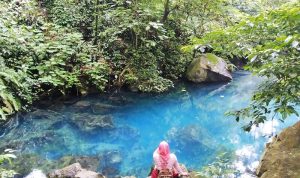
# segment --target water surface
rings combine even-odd
[[[95,163],[95,169],[104,173],[109,177],[114,177],[118,175],[134,175],[138,177],[146,177],[152,164],[152,154],[161,140],[167,140],[170,144],[171,149],[177,156],[179,162],[183,163],[190,169],[199,170],[203,167],[218,160],[220,156],[225,153],[231,155],[228,163],[236,172],[235,177],[247,176],[251,178],[251,173],[257,164],[263,150],[264,144],[272,135],[288,125],[294,123],[295,119],[290,120],[284,124],[274,121],[268,122],[259,129],[255,129],[250,133],[246,133],[241,129],[242,123],[236,123],[234,119],[224,116],[225,111],[238,109],[247,105],[253,92],[262,79],[253,76],[246,72],[235,72],[233,81],[229,83],[197,85],[193,84],[180,84],[171,92],[159,95],[130,93],[125,92],[103,95],[93,95],[61,103],[57,103],[47,108],[37,108],[29,113],[16,116],[9,124],[9,129],[1,129],[0,148],[13,148],[18,150],[17,154],[24,155],[34,155],[34,158],[27,158],[22,161],[27,167],[40,168],[46,172],[53,164],[59,167],[58,160],[65,160],[71,156],[76,157],[84,156],[92,158]]]

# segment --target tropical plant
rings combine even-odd
[[[12,69],[6,67],[3,63],[3,59],[1,57],[0,60],[0,112],[0,120],[6,120],[7,116],[13,114],[13,113],[22,109],[25,109],[26,105],[22,107],[21,103],[24,102],[28,104],[31,104],[32,100],[32,95],[30,89],[28,88],[30,85],[30,80],[25,79],[27,76],[25,72],[21,71],[16,72]]]
[[[0,165],[6,163],[4,162],[9,162],[7,163],[12,164],[12,159],[16,159],[16,156],[11,153],[15,151],[14,150],[8,149],[4,150],[5,154],[0,155]],[[12,170],[8,170],[4,168],[2,168],[0,167],[0,174],[1,178],[10,178],[14,177],[15,174],[18,174],[16,172]]]
[[[0,9],[1,18],[0,19],[0,67],[0,114],[3,121],[7,116],[12,114],[16,111],[27,108],[34,100],[44,96],[50,96],[55,93],[66,94],[74,91],[85,93],[90,87],[96,87],[102,92],[107,85],[109,70],[109,65],[105,62],[101,61],[98,50],[89,42],[84,41],[81,33],[77,33],[73,29],[69,29],[52,23],[48,23],[35,2],[31,1],[27,3],[17,3],[13,2],[1,4]]]
[[[299,4],[290,4],[282,7],[254,17],[250,17],[236,25],[223,30],[215,31],[207,34],[201,39],[196,38],[192,39],[192,44],[181,48],[185,51],[192,51],[200,46],[209,45],[213,47],[213,53],[215,53],[229,59],[234,57],[241,58],[247,58],[249,62],[245,69],[252,71],[255,74],[267,78],[267,82],[261,84],[258,91],[253,95],[251,104],[246,108],[228,113],[234,115],[238,121],[242,118],[247,118],[251,120],[243,129],[250,131],[251,127],[267,120],[269,114],[277,115],[282,120],[295,113],[298,117],[297,107],[300,101],[300,67],[299,55],[300,49],[299,43],[300,9]]]
[[[194,175],[197,177],[202,178],[206,178],[217,177],[215,178],[224,177],[232,177],[239,174],[239,171],[235,170],[235,169],[232,164],[232,159],[233,161],[234,156],[232,153],[226,152],[222,152],[218,154],[215,161],[205,166],[199,171]]]

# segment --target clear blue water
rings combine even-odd
[[[138,177],[146,177],[152,164],[152,154],[161,140],[165,140],[169,142],[171,149],[177,156],[179,162],[183,163],[190,169],[199,170],[204,166],[215,161],[221,152],[228,152],[236,155],[229,161],[234,169],[239,170],[241,174],[249,172],[260,158],[265,143],[272,134],[293,123],[297,119],[291,119],[283,124],[278,122],[267,122],[261,129],[257,129],[250,133],[243,132],[241,127],[244,123],[236,123],[234,119],[224,116],[225,111],[242,108],[247,105],[253,92],[262,79],[253,76],[246,72],[235,72],[233,81],[229,83],[197,85],[191,84],[181,84],[172,91],[168,93],[157,95],[130,93],[122,92],[117,94],[103,95],[94,95],[80,98],[79,102],[85,102],[85,106],[79,109],[76,104],[77,100],[58,104],[45,108],[38,108],[34,111],[26,114],[16,116],[9,124],[9,129],[1,129],[0,148],[13,148],[18,150],[18,154],[35,154],[41,157],[41,166],[46,159],[51,161],[60,159],[65,156],[81,156],[100,157],[98,171],[102,171],[110,177],[117,175],[134,175]],[[94,129],[85,129],[84,124],[70,119],[76,117],[89,123],[89,117],[102,117],[103,115],[108,116],[112,119],[112,125]],[[95,112],[94,106],[100,104],[110,105],[99,112]]]

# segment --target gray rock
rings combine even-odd
[[[84,113],[82,114],[74,114],[74,115],[71,119],[73,122],[80,130],[88,132],[93,131],[97,129],[102,129],[106,128],[106,129],[114,127],[113,122],[112,116],[108,115],[91,115]]]
[[[76,177],[74,178],[104,178],[104,176],[98,173],[91,171],[83,169],[82,170],[74,176]]]
[[[76,163],[80,163],[83,169],[84,168],[88,170],[94,171],[98,171],[97,170],[100,164],[100,157],[94,156],[65,156],[63,157],[57,161],[57,164],[61,166],[59,167],[64,167],[68,165],[70,165]]]
[[[55,171],[49,174],[49,178],[63,178],[67,177],[69,178],[73,178],[75,177],[77,173],[79,173],[82,169],[81,165],[79,163],[75,163],[73,164],[68,166],[62,169],[55,170]]]
[[[196,83],[207,82],[211,82],[228,81],[232,80],[232,77],[228,69],[228,65],[227,64],[223,59],[218,57],[213,54],[209,53],[205,54],[203,54],[199,57],[194,59],[189,66],[187,70],[187,75],[186,75],[188,80]]]
[[[265,178],[300,178],[300,120],[296,124],[283,130],[278,136],[274,137],[272,142],[267,144],[266,148],[256,172],[258,177]]]
[[[56,170],[48,175],[49,177],[50,178],[104,178],[104,176],[98,173],[84,169],[83,169],[79,163],[75,163],[73,164],[68,166],[62,169]]]

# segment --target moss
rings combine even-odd
[[[201,59],[194,59],[189,66],[187,71],[187,75],[190,76],[191,76],[197,71],[199,67],[197,66],[199,66],[201,61],[199,60]]]
[[[207,53],[206,56],[207,60],[215,65],[218,63],[219,59],[217,56],[211,53]]]

